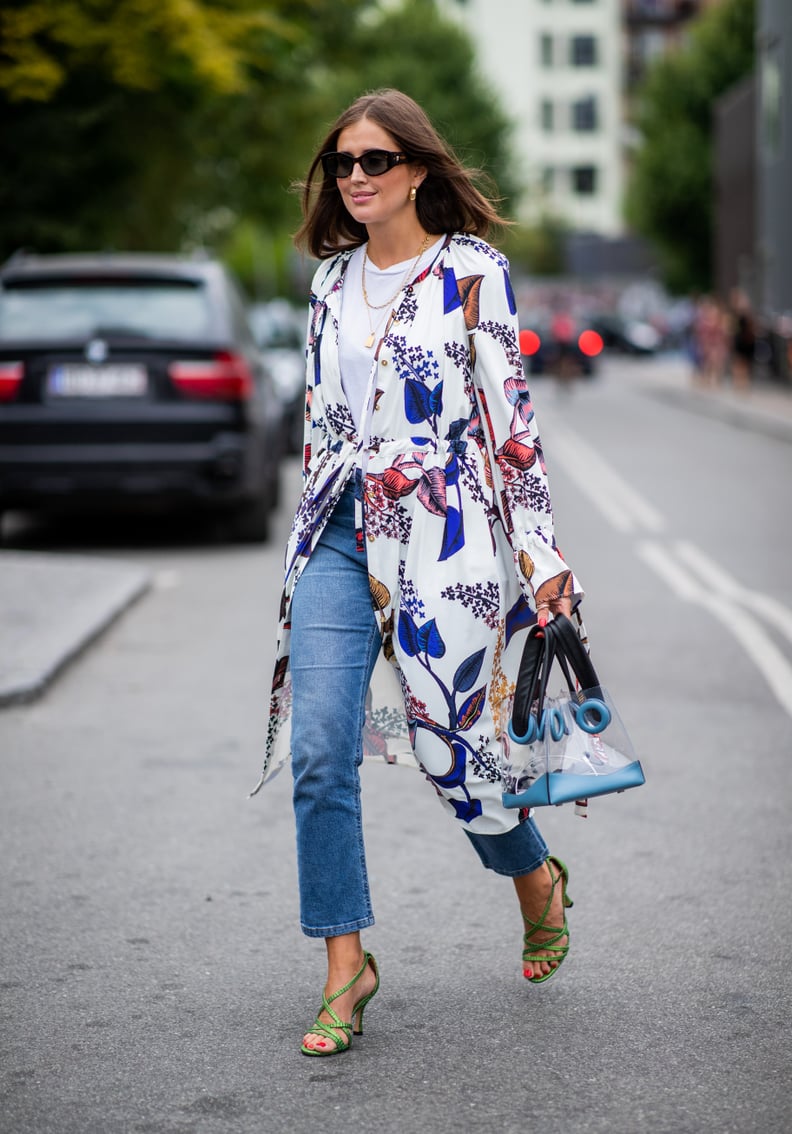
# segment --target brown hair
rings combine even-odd
[[[294,238],[298,247],[305,247],[315,258],[325,258],[343,249],[360,245],[367,240],[367,228],[348,213],[334,179],[323,175],[318,190],[314,182],[321,167],[321,153],[336,150],[339,136],[344,129],[366,118],[385,129],[411,161],[426,168],[427,174],[420,187],[416,201],[417,218],[426,232],[432,234],[462,231],[485,237],[491,225],[508,223],[500,217],[494,204],[475,187],[472,179],[482,177],[479,171],[465,168],[447,144],[441,139],[423,110],[413,99],[396,89],[382,89],[361,96],[340,115],[321,145],[310,167],[306,180],[301,184],[303,221]]]

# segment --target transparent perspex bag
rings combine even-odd
[[[621,791],[644,784],[645,777],[630,738],[608,690],[601,686],[590,660],[571,623],[559,615],[544,628],[532,628],[523,656],[512,713],[502,738],[501,776],[504,806],[514,808],[554,805]],[[545,692],[555,659],[566,680],[567,688],[552,697]],[[581,677],[587,684],[580,688]]]

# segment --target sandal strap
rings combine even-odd
[[[364,958],[362,966],[346,985],[332,994],[327,998],[323,997],[323,1006],[331,1015],[335,1015],[330,1008],[330,1004],[339,997],[351,989],[360,978],[366,970],[372,957],[368,952],[364,952]]]
[[[553,936],[544,941],[531,941],[531,934],[524,935],[524,948],[522,956],[523,961],[527,961],[540,963],[549,959],[554,959],[558,956],[563,958],[569,950],[568,929],[566,923],[564,927],[556,932]],[[566,936],[567,940],[564,944],[557,944]]]
[[[564,958],[569,948],[568,940],[569,936],[568,922],[565,916],[562,927],[546,925],[546,920],[553,902],[557,885],[561,882],[562,888],[563,907],[568,908],[573,904],[566,894],[566,884],[568,873],[563,863],[549,856],[547,862],[552,881],[549,896],[540,917],[535,921],[522,913],[523,921],[528,928],[523,938],[525,948],[522,957],[523,961],[540,963],[549,959],[547,954],[551,954],[551,959]],[[543,941],[535,940],[535,935],[541,932],[549,935]],[[557,943],[567,937],[567,942],[561,946]],[[550,863],[556,868],[557,873],[553,875]]]
[[[329,1010],[337,1022],[331,1025],[323,1022],[317,1017],[307,1034],[319,1034],[333,1041],[337,1050],[342,1051],[350,1046],[352,1029],[351,1024],[343,1024],[336,1015]],[[344,1035],[338,1035],[340,1031]]]
[[[368,952],[364,952],[364,962],[358,971],[347,984],[329,996],[322,995],[322,1010],[330,1016],[332,1023],[327,1025],[317,1017],[313,1026],[308,1030],[313,1034],[318,1034],[332,1040],[338,1050],[346,1050],[351,1044],[353,1028],[353,1022],[343,1022],[332,1006],[333,1001],[350,990],[366,970],[373,958]],[[369,997],[365,997],[355,1005],[353,1015],[364,1007],[373,993]]]

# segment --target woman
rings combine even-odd
[[[555,612],[569,614],[581,591],[555,546],[545,470],[517,343],[515,309],[506,260],[481,238],[499,218],[413,100],[396,90],[362,96],[335,122],[310,169],[303,195],[304,220],[296,240],[323,261],[313,279],[307,357],[305,482],[287,550],[281,629],[273,689],[265,781],[292,751],[302,931],[326,942],[328,971],[321,1011],[301,1045],[305,1055],[332,1055],[347,1049],[379,984],[377,964],[361,946],[360,931],[373,923],[362,836],[358,767],[365,750],[393,759],[407,746],[487,868],[513,878],[526,927],[523,972],[535,984],[551,977],[568,952],[566,867],[549,852],[530,817],[503,809],[497,770],[500,741],[527,626]],[[387,673],[399,679],[394,700],[383,686]]]

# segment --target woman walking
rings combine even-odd
[[[517,340],[516,309],[505,259],[483,239],[499,216],[413,100],[396,90],[363,95],[338,118],[310,167],[303,194],[304,220],[296,240],[322,261],[313,279],[308,343],[304,486],[289,541],[264,781],[292,754],[302,929],[326,942],[328,973],[320,1013],[302,1040],[302,1053],[316,1057],[346,1051],[380,982],[377,964],[361,944],[361,931],[374,923],[365,865],[358,768],[365,751],[393,759],[408,748],[486,867],[513,880],[525,926],[522,972],[532,984],[549,979],[568,953],[567,870],[549,851],[531,817],[502,808],[498,757],[527,627],[556,613],[569,614],[582,593],[555,544],[545,468]]]

